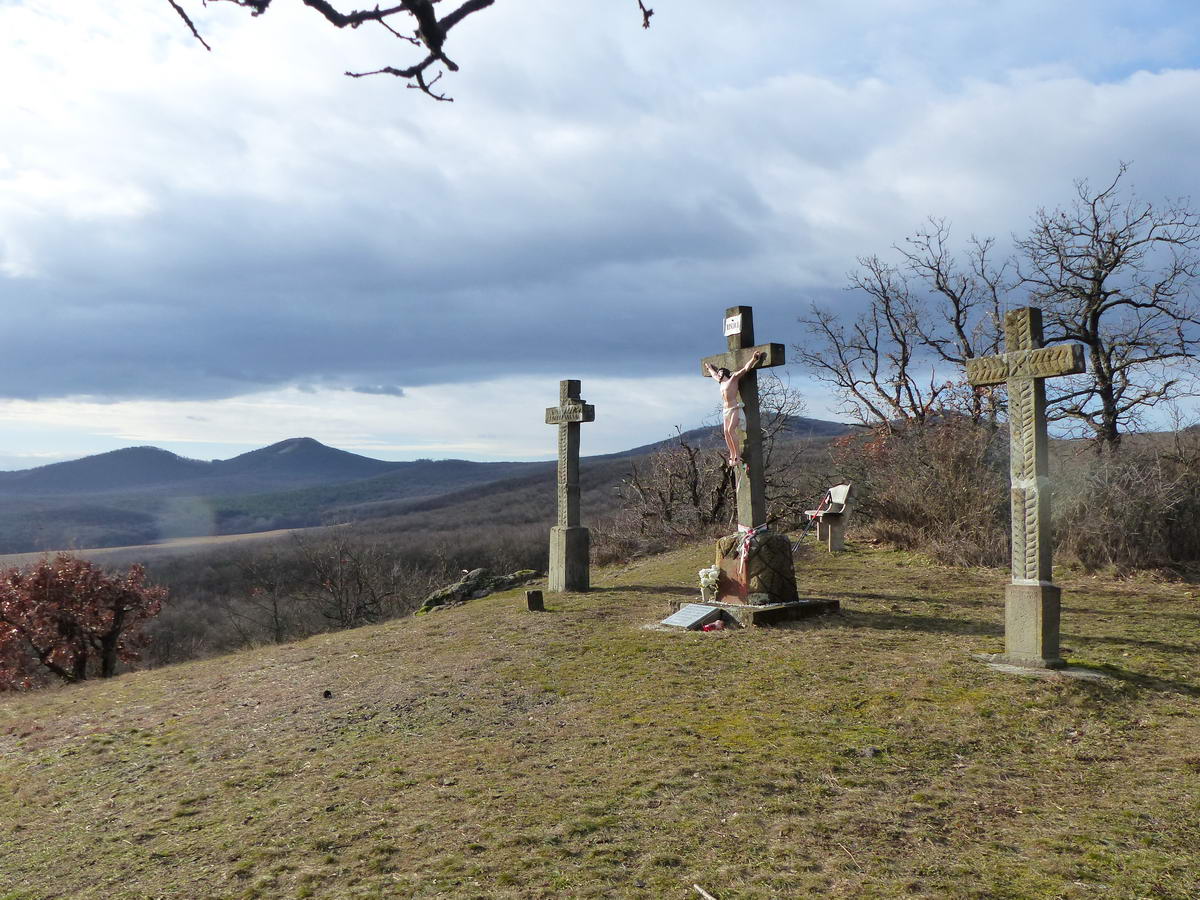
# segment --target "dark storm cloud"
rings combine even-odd
[[[404,389],[393,385],[375,385],[373,386],[357,386],[350,389],[354,392],[367,395],[402,397],[406,395]]]
[[[1104,176],[1122,155],[1146,161],[1138,183],[1175,194],[1198,129],[1179,115],[1199,94],[1194,72],[1130,74],[1148,58],[1194,62],[1196,21],[1148,23],[1107,2],[1085,21],[1062,11],[1030,17],[1025,3],[999,3],[952,14],[919,4],[900,23],[886,3],[820,5],[802,20],[790,3],[766,0],[758,17],[730,17],[726,4],[701,3],[643,36],[613,5],[498,6],[487,29],[464,29],[459,47],[465,61],[455,104],[424,103],[392,82],[339,82],[332,54],[297,65],[283,29],[239,58],[233,31],[218,62],[195,56],[187,34],[174,68],[155,69],[165,51],[156,46],[130,77],[93,91],[86,68],[19,78],[59,92],[24,104],[4,120],[18,137],[0,151],[0,304],[5,312],[6,345],[0,360],[0,396],[210,399],[282,386],[402,394],[406,387],[519,374],[654,376],[694,371],[697,356],[721,349],[720,318],[727,305],[754,305],[760,340],[795,341],[795,318],[811,300],[857,303],[839,289],[858,255],[885,251],[930,213],[966,219],[961,232],[1007,233],[1040,204],[1058,202],[1076,175]],[[1096,70],[1094,47],[1135,26],[1143,38]],[[117,47],[146,34],[101,7]],[[1024,74],[1022,66],[1064,66],[1064,77]],[[1089,109],[1086,123],[1064,124],[1063,109]],[[1030,40],[980,41],[1009,31]],[[1085,82],[1076,71],[1111,81]]]
[[[9,325],[23,336],[8,352],[0,392],[12,397],[45,398],[79,393],[113,397],[218,398],[296,382],[328,387],[409,386],[582,365],[590,369],[639,365],[647,371],[668,371],[662,335],[679,335],[679,320],[693,318],[698,305],[727,303],[670,271],[730,262],[753,251],[753,236],[744,222],[760,211],[756,196],[733,175],[723,197],[714,194],[709,172],[703,197],[680,184],[677,196],[659,196],[609,175],[600,193],[625,192],[613,205],[592,195],[561,202],[551,189],[527,199],[525,207],[481,212],[489,223],[475,224],[464,200],[435,196],[446,217],[422,229],[412,226],[409,213],[416,200],[369,209],[333,207],[306,219],[284,205],[164,194],[154,215],[97,231],[90,223],[69,223],[41,241],[44,277],[0,281],[11,312]]]

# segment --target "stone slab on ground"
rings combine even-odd
[[[661,621],[662,625],[682,628],[688,630],[696,630],[722,616],[722,612],[718,607],[706,604],[684,603],[675,610],[672,615]]]
[[[742,627],[767,626],[789,621],[794,621],[838,611],[840,607],[839,601],[826,599],[809,599],[785,603],[755,605],[707,601],[705,605],[719,609],[723,618]],[[676,611],[692,602],[687,600],[672,600],[670,604],[672,609]]]
[[[983,662],[991,669],[1006,674],[1043,678],[1058,676],[1088,681],[1107,681],[1111,676],[1097,670],[1080,667],[1066,666],[1053,668],[1014,664],[1006,661],[1005,654],[972,654],[973,658]]]

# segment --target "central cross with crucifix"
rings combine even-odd
[[[595,421],[595,408],[580,398],[580,380],[561,380],[559,406],[546,409],[545,423],[558,426],[558,478],[557,482],[558,512],[557,526],[551,529],[548,587],[552,591],[586,591],[590,588],[589,565],[590,539],[588,529],[580,526],[580,495],[579,472],[580,423]]]
[[[1082,344],[1065,344],[1043,347],[1042,311],[1032,306],[1009,311],[1005,317],[1006,352],[1001,355],[967,360],[967,379],[972,386],[1007,384],[1010,439],[1012,583],[1005,588],[1005,663],[1055,669],[1065,665],[1059,651],[1060,589],[1052,584],[1052,552],[1045,385],[1047,378],[1086,372]]]
[[[722,381],[723,414],[729,453],[741,462],[733,462],[736,489],[738,532],[718,539],[716,547],[716,565],[719,571],[715,600],[738,607],[769,607],[774,615],[791,616],[799,606],[790,539],[784,534],[768,533],[762,433],[756,368],[784,365],[784,346],[776,343],[754,346],[752,307],[740,306],[726,310],[724,332],[728,341],[728,352],[701,360],[701,373],[711,375],[713,370],[726,369],[739,376],[736,399],[727,380]],[[735,424],[744,415],[744,431],[737,433]],[[748,621],[759,621],[753,615]]]
[[[744,407],[745,429],[741,454],[746,469],[737,480],[737,508],[739,525],[749,530],[766,523],[766,504],[757,369],[784,365],[784,346],[778,342],[754,346],[754,337],[752,307],[738,306],[726,309],[724,329],[729,350],[725,353],[708,357],[701,361],[701,374],[708,375],[708,366],[718,369],[725,368],[732,372],[740,370],[759,351],[765,355],[758,366],[746,373],[739,381],[739,398]]]

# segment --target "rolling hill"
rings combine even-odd
[[[457,459],[390,462],[350,453],[304,437],[288,439],[226,460],[196,461],[153,447],[134,447],[16,472],[0,472],[0,553],[140,545],[184,537],[247,533],[404,516],[407,522],[422,511],[472,506],[485,486],[491,496],[505,495],[522,505],[543,485],[552,483],[555,462],[477,462]],[[619,481],[630,459],[649,454],[669,443],[670,439],[616,453],[583,458],[585,477],[599,496]],[[848,431],[852,426],[797,417],[788,423],[794,440],[821,441]],[[718,446],[721,438],[711,426],[685,431],[682,437],[699,446]],[[551,491],[535,505],[553,501]]]
[[[234,492],[252,492],[344,482],[369,478],[395,470],[401,464],[378,460],[329,447],[310,438],[293,438],[225,460],[204,461],[188,459],[154,447],[133,447],[21,471],[0,473],[0,496],[86,494],[140,491],[162,495],[215,495]]]

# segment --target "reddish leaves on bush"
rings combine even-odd
[[[46,558],[25,568],[14,567],[0,572],[0,690],[28,688],[47,671],[74,683],[90,676],[113,677],[119,661],[136,661],[142,641],[140,624],[158,613],[168,592],[164,588],[146,585],[144,567],[135,564],[125,573],[106,573],[92,563],[63,553],[51,560]]]

